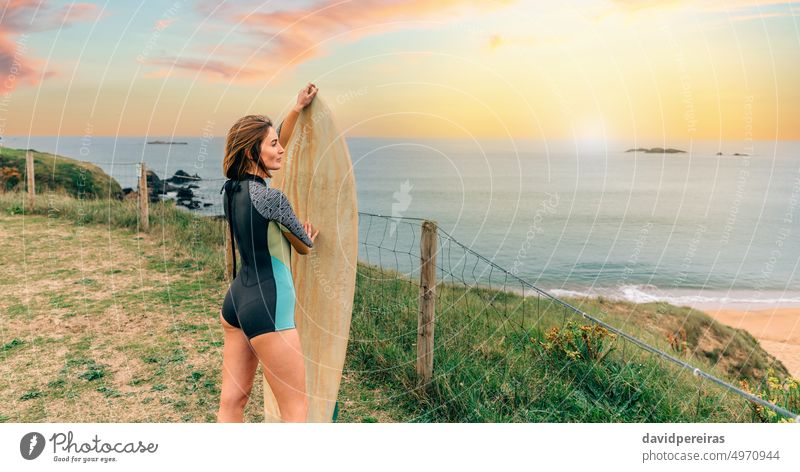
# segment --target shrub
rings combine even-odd
[[[610,344],[616,338],[616,334],[611,333],[605,328],[596,324],[579,326],[570,320],[562,328],[556,327],[551,328],[546,334],[546,342],[537,341],[547,354],[563,359],[601,361],[614,349]]]
[[[790,377],[783,379],[778,378],[772,368],[768,368],[767,374],[761,382],[755,386],[755,393],[751,388],[747,380],[741,380],[740,383],[742,389],[767,401],[793,412],[800,411],[800,388],[798,385],[798,380]],[[780,415],[772,409],[750,400],[750,405],[754,418],[763,423],[793,422],[793,419],[788,419]]]

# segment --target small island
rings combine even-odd
[[[732,156],[749,156],[749,154],[743,153],[733,153]],[[716,155],[718,156],[722,156],[723,154],[722,152],[718,152]]]
[[[181,144],[185,145],[189,143],[185,142],[181,142],[167,141],[154,140],[156,141],[148,141],[147,144]]]
[[[654,153],[662,154],[669,153],[685,153],[686,151],[670,148],[665,149],[656,147],[657,148],[643,148],[629,149],[624,152],[633,152]]]

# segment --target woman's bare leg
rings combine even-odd
[[[305,364],[299,334],[296,328],[261,334],[253,337],[250,341],[262,363],[264,375],[277,401],[283,422],[305,422],[307,418],[308,402],[305,389]]]
[[[258,359],[242,330],[234,327],[225,321],[220,314],[220,318],[224,330],[223,369],[221,392],[219,409],[217,415],[217,422],[243,422],[243,413],[252,389],[255,374],[258,364]]]

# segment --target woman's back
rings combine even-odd
[[[294,212],[285,195],[279,190],[270,188],[266,179],[247,173],[242,180],[227,180],[224,186],[224,212],[231,229],[236,247],[240,253],[241,271],[236,275],[223,304],[223,316],[231,325],[242,328],[249,337],[266,332],[294,327],[294,289],[291,276],[290,245],[282,231],[289,231],[309,247],[314,246]]]

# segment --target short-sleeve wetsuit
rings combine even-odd
[[[235,277],[227,292],[222,305],[222,316],[229,324],[242,329],[248,339],[263,333],[295,328],[295,296],[290,263],[291,245],[282,232],[291,232],[308,247],[313,247],[313,243],[295,214],[285,194],[279,190],[269,187],[269,180],[247,173],[241,180],[227,180],[224,185],[224,211],[240,254],[241,270]],[[234,256],[234,274],[236,265]]]

